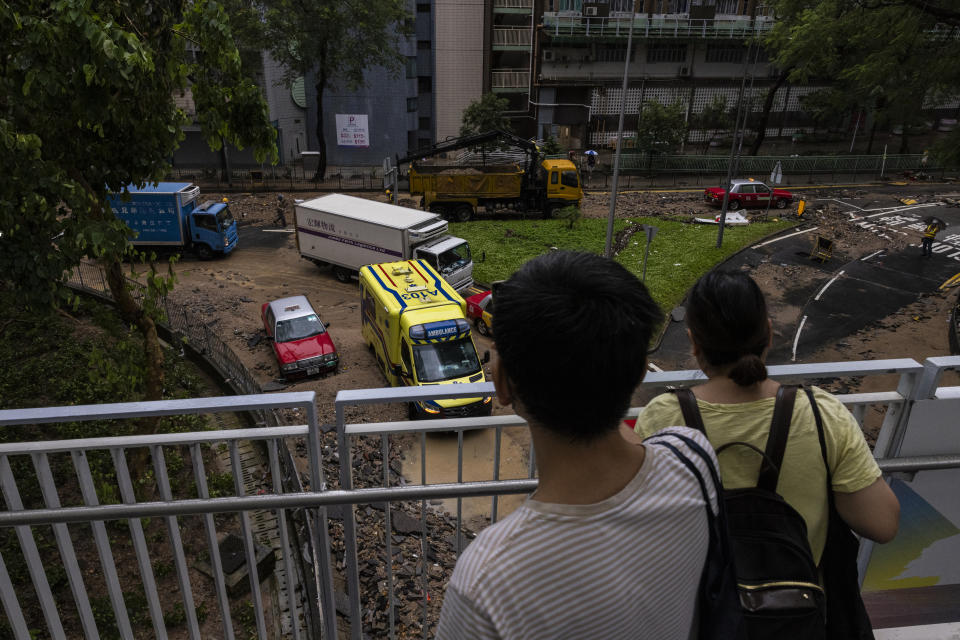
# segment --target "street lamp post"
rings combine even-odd
[[[609,213],[606,234],[605,251],[604,256],[612,258],[612,242],[618,183],[620,156],[621,156],[625,111],[628,83],[628,76],[632,45],[632,35],[634,27],[635,16],[638,8],[639,0],[634,0],[630,20],[623,75],[620,111],[613,170]]]

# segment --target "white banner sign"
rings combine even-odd
[[[369,139],[368,116],[365,114],[336,114],[337,142],[338,146],[351,147],[369,147]]]

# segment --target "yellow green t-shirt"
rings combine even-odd
[[[826,473],[823,465],[815,419],[806,394],[800,391],[797,395],[777,491],[805,520],[814,560],[819,563],[826,537],[828,506],[826,491]],[[823,419],[828,461],[831,469],[834,492],[851,493],[870,486],[881,474],[856,420],[841,402],[825,391],[813,386],[814,394]],[[715,449],[729,442],[746,442],[763,450],[766,444],[776,398],[765,398],[752,402],[733,404],[720,404],[697,400],[708,438]],[[759,473],[761,457],[749,448],[733,446],[718,455],[724,488],[731,489],[755,486]],[[686,425],[677,398],[670,392],[655,397],[640,413],[634,430],[645,438],[667,426]]]

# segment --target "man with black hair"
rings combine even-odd
[[[528,422],[538,469],[539,487],[513,514],[483,531],[461,556],[446,591],[437,636],[443,639],[495,638],[552,639],[578,638],[687,640],[693,629],[699,583],[708,545],[707,514],[699,483],[666,444],[679,450],[701,470],[715,509],[715,495],[705,463],[669,432],[679,432],[711,451],[704,436],[686,427],[672,427],[637,445],[626,442],[618,426],[646,369],[646,354],[651,335],[663,316],[642,283],[617,262],[588,253],[555,251],[531,260],[496,288],[497,311],[492,318],[497,352],[493,378],[499,403],[510,406]]]

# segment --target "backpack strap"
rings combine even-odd
[[[826,472],[828,502],[830,510],[834,508],[834,497],[832,487],[832,477],[831,472],[827,458],[827,454],[822,416],[816,403],[812,389],[808,387],[803,387],[809,401],[816,423],[821,453]]]
[[[690,388],[679,388],[672,391],[677,397],[686,426],[698,430],[706,435],[705,427],[697,403],[695,396]]]
[[[770,431],[767,441],[764,460],[767,464],[762,466],[756,487],[775,493],[788,436],[797,390],[797,385],[781,385],[777,392]]]

